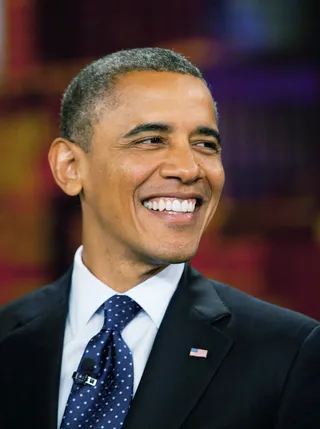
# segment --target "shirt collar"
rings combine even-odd
[[[83,330],[85,326],[106,300],[118,293],[94,276],[83,263],[82,258],[82,245],[75,253],[71,287],[69,311],[69,319],[72,337],[74,337]],[[125,294],[135,300],[150,317],[158,329],[168,305],[177,286],[181,277],[185,263],[170,265],[156,275],[148,279],[126,292]]]

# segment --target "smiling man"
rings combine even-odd
[[[11,304],[0,311],[0,375],[3,387],[0,404],[0,429],[32,428],[51,429],[258,429],[320,429],[320,323],[307,317],[255,299],[226,285],[205,278],[187,263],[196,253],[202,235],[216,210],[224,183],[216,105],[200,71],[184,57],[167,49],[147,48],[117,52],[91,63],[74,78],[64,94],[61,112],[61,136],[52,143],[49,154],[51,170],[58,185],[70,196],[80,195],[82,211],[82,245],[76,252],[73,266],[61,279]]]
[[[189,67],[193,74],[188,73],[187,62],[179,66],[183,72],[141,70],[114,76],[108,88],[104,85],[93,105],[94,125],[91,136],[86,136],[80,120],[88,122],[88,112],[79,111],[69,118],[69,109],[73,102],[74,93],[83,90],[74,86],[81,85],[81,73],[65,96],[62,117],[67,119],[62,129],[64,138],[59,138],[53,143],[50,154],[50,163],[57,182],[68,195],[81,195],[83,218],[83,245],[82,258],[87,268],[110,287],[120,292],[130,289],[169,264],[183,262],[195,255],[202,233],[212,217],[217,206],[223,185],[224,177],[215,108],[210,92],[202,79],[196,76],[197,70]],[[101,65],[114,58],[100,61]],[[101,67],[99,62],[90,69]]]

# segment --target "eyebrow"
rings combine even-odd
[[[173,128],[169,125],[161,123],[144,123],[138,125],[131,130],[126,134],[125,133],[124,138],[132,137],[144,132],[172,132]]]
[[[169,133],[173,131],[173,127],[171,125],[160,123],[155,123],[146,123],[140,124],[135,127],[123,136],[126,138],[132,137],[144,132],[165,132]],[[199,126],[191,132],[191,136],[199,135],[216,138],[220,145],[220,137],[219,133],[216,129],[206,126]]]
[[[216,138],[219,144],[221,143],[221,140],[219,132],[215,129],[210,127],[204,126],[198,126],[193,132],[192,130],[191,136],[198,135]]]

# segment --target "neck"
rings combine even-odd
[[[165,269],[167,265],[163,265],[147,264],[143,262],[135,261],[125,257],[115,257],[115,253],[110,251],[107,247],[102,250],[98,248],[98,246],[91,245],[84,240],[83,243],[82,259],[84,264],[91,272],[95,276],[101,281],[116,291],[116,292],[123,293],[153,276]],[[110,248],[114,250],[111,245]]]

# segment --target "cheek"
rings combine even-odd
[[[213,193],[217,193],[221,192],[225,181],[225,175],[223,166],[221,160],[215,160],[217,161],[206,166],[207,176],[208,179],[211,185],[211,186]]]
[[[112,165],[108,164],[103,158],[94,157],[89,160],[84,171],[83,182],[84,200],[91,209],[97,213],[98,213],[107,209],[114,193],[109,190],[114,189],[112,181],[115,175],[112,172]]]
[[[92,163],[89,167],[86,175],[84,181],[84,190],[86,194],[91,196],[95,198],[99,198],[99,195],[104,193],[106,183],[108,179],[108,174],[107,170],[103,164],[97,163]]]
[[[90,189],[100,205],[107,206],[114,212],[120,210],[128,214],[132,209],[137,189],[150,177],[150,161],[145,158],[142,154],[135,154],[135,156],[132,155],[124,157],[120,156],[107,162],[99,161],[92,168],[92,172],[89,176],[90,182]]]
[[[122,178],[123,184],[127,190],[131,190],[133,195],[135,191],[145,183],[152,176],[153,172],[157,169],[158,163],[156,158],[153,163],[152,157],[148,156],[140,152],[126,157],[120,168],[119,174]]]

